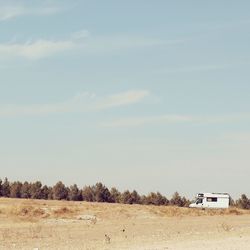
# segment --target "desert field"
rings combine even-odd
[[[60,201],[12,199],[0,198],[0,249],[29,249],[33,250],[48,249],[84,249],[88,250],[101,249],[138,249],[153,250],[204,249],[231,250],[250,249],[250,212],[233,208],[226,210],[208,210],[204,211],[186,208],[114,204]]]

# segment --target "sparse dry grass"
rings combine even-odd
[[[9,199],[10,203],[10,204],[2,206],[4,207],[0,209],[0,214],[1,216],[5,216],[11,219],[16,220],[23,220],[29,222],[34,222],[42,219],[51,218],[69,218],[75,216],[79,210],[76,206],[72,206],[70,203],[68,207],[66,200],[65,203],[66,206],[54,206],[49,205],[46,203],[39,202],[31,200],[18,200],[17,205],[12,205],[12,200],[14,199]],[[4,199],[0,199],[0,207],[1,205],[1,201],[5,200]],[[52,201],[52,204],[56,202]],[[5,201],[7,200],[6,198]]]
[[[176,206],[163,206],[159,207],[151,206],[153,207],[148,207],[148,208],[150,212],[159,216],[174,217],[193,216],[207,216],[226,215],[237,215],[250,214],[250,211],[246,210],[239,209],[234,207],[232,207],[228,209],[206,209],[202,210],[202,209],[175,207]]]
[[[213,216],[236,215],[250,214],[250,210],[244,210],[233,207],[226,209],[208,209],[202,210],[200,209],[170,206],[150,206],[134,205],[114,204],[96,203],[80,202],[58,201],[50,201],[28,200],[2,199],[0,201],[0,216],[6,216],[10,218],[23,219],[21,220],[31,221],[49,218],[75,218],[79,214],[89,214],[96,215],[101,218],[107,218],[115,215],[124,218],[132,218],[141,215],[140,211],[145,214],[161,217],[174,217],[197,216]],[[17,205],[12,205],[12,201],[16,201]],[[2,205],[1,201],[5,201]]]
[[[245,235],[250,235],[250,211],[235,208],[214,210],[210,209],[204,210],[186,208],[182,208],[171,206],[151,206],[97,203],[58,201],[54,201],[10,199],[6,199],[0,198],[0,249],[33,249],[37,247],[41,249],[106,249],[108,243],[108,249],[165,249],[164,247],[160,248],[159,244],[165,244],[166,241],[175,244],[181,239],[182,244],[193,241],[201,240],[205,241],[208,233],[214,237],[238,237],[237,232],[242,238],[242,233],[246,232]],[[184,249],[175,247],[167,249]],[[244,246],[235,249],[245,249]],[[189,249],[197,249],[190,247]]]
[[[50,215],[57,218],[67,218],[72,217],[76,215],[78,211],[79,210],[75,208],[73,209],[74,208],[69,208],[65,206],[63,207],[58,208],[52,212],[54,213]]]
[[[222,229],[227,232],[231,231],[233,228],[232,226],[227,223],[223,222],[221,225]]]
[[[14,219],[19,219],[32,222],[33,221],[37,221],[42,218],[45,218],[49,216],[42,208],[34,206],[28,205],[21,205],[13,207],[6,209],[6,215]]]

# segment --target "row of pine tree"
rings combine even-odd
[[[92,186],[85,186],[81,189],[75,184],[68,187],[60,181],[53,186],[42,185],[41,181],[31,182],[24,181],[23,183],[19,181],[10,182],[7,177],[2,181],[0,178],[0,197],[20,198],[31,199],[60,200],[80,201],[99,202],[119,203],[128,204],[158,205],[172,205],[181,207],[185,207],[189,205],[190,201],[184,197],[181,197],[178,192],[175,192],[170,200],[159,192],[152,192],[147,195],[141,195],[135,190],[131,192],[128,190],[121,192],[115,187],[108,189],[106,186],[99,182]],[[244,194],[236,201],[231,200],[231,205],[245,209],[250,209],[250,199]]]

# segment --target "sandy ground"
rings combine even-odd
[[[33,250],[48,249],[84,249],[88,250],[97,249],[135,249],[155,250],[202,249],[245,250],[250,249],[250,213],[247,211],[233,209],[225,211],[206,211],[184,208],[131,205],[109,204],[57,201],[41,201],[14,199],[2,199],[0,201],[0,249],[29,249]]]

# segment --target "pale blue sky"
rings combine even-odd
[[[122,1],[68,1],[48,1],[0,1],[0,162],[2,178],[7,176],[12,180],[40,180],[49,185],[61,180],[67,184],[76,183],[80,186],[101,181],[109,187],[115,186],[122,190],[135,189],[142,193],[158,190],[169,197],[176,190],[190,197],[198,191],[219,191],[228,192],[236,197],[242,192],[249,193],[250,160],[249,156],[250,140],[250,49],[250,1]]]

